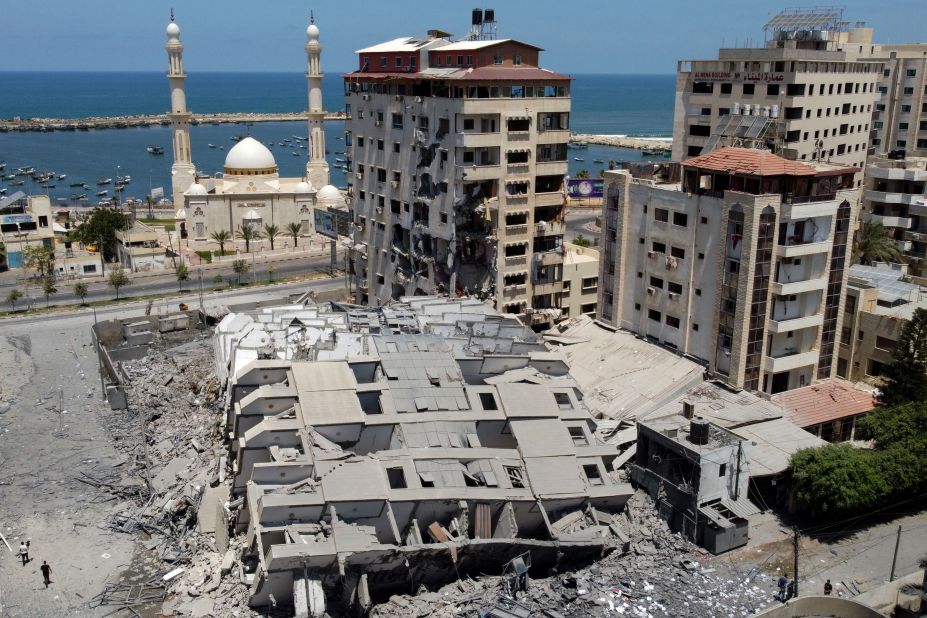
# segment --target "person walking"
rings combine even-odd
[[[44,561],[40,568],[42,572],[44,580],[45,587],[47,588],[51,582],[50,579],[50,575],[52,571],[51,567],[46,563],[48,562]]]
[[[825,583],[823,589],[824,587],[824,595],[829,597],[832,593],[833,587],[830,580],[828,579]]]
[[[778,586],[779,592],[777,598],[778,601],[784,602],[786,601],[787,589],[789,585],[790,581],[788,575],[788,573],[784,573],[778,580]]]
[[[28,557],[29,549],[29,543],[26,541],[21,541],[19,548],[19,553],[21,557],[22,561],[22,565],[25,566],[29,561],[29,555]]]

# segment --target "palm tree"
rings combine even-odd
[[[589,174],[588,170],[584,169],[580,169],[576,174],[575,177],[578,179],[587,179],[589,178]]]
[[[211,237],[215,241],[220,245],[220,256],[224,254],[224,244],[232,239],[231,235],[228,231],[224,230],[219,230],[212,233]]]
[[[238,237],[246,242],[246,253],[250,253],[250,242],[259,239],[260,235],[258,231],[253,228],[250,224],[242,224],[240,229],[237,233]]]
[[[274,244],[275,238],[281,235],[281,231],[277,225],[272,223],[268,223],[270,224],[265,224],[263,232],[261,236],[266,239],[270,241],[270,249],[274,251]]]
[[[286,227],[286,234],[292,237],[294,241],[294,248],[298,246],[298,239],[302,232],[302,227],[300,223],[296,222],[290,222]]]
[[[860,225],[855,235],[852,255],[854,263],[871,264],[876,261],[901,262],[901,252],[882,224],[871,220],[865,220]]]

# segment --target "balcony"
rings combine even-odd
[[[504,258],[504,263],[506,268],[525,267],[528,263],[528,255],[522,255],[520,256],[513,256]]]
[[[878,165],[870,165],[866,167],[866,175],[873,179],[898,180],[920,182],[927,181],[927,169],[920,169],[911,167],[911,164],[903,160],[899,161],[893,160],[880,160]],[[891,168],[886,166],[891,164]]]
[[[500,178],[501,172],[501,166],[497,163],[493,164],[481,165],[471,164],[473,165],[457,165],[457,177],[462,180],[469,181],[491,180]]]
[[[569,130],[544,130],[537,133],[537,142],[541,144],[564,143],[569,141],[571,135]]]
[[[794,198],[792,203],[783,203],[781,208],[783,219],[790,220],[798,220],[819,217],[830,217],[835,216],[839,203],[835,196],[831,196],[823,201],[799,203],[795,203],[798,198]]]
[[[910,252],[913,247],[912,241],[908,240],[900,240],[896,241],[896,245],[899,251],[903,252]]]
[[[560,251],[552,251],[541,254],[537,262],[537,266],[546,266],[559,265],[563,263],[563,257]]]
[[[812,242],[804,241],[802,242],[790,242],[790,244],[779,246],[779,256],[789,258],[822,253],[828,253],[832,245],[829,241]]]
[[[911,218],[892,215],[881,215],[869,212],[863,213],[863,220],[876,222],[887,228],[896,228],[909,229],[912,223]]]
[[[895,204],[912,205],[920,203],[924,198],[924,194],[918,194],[898,192],[894,192],[870,190],[865,190],[864,199],[869,202],[889,204]]]
[[[536,283],[533,287],[533,295],[537,296],[555,293],[559,293],[563,291],[563,286],[562,281],[555,281],[557,282],[541,283]]]
[[[539,222],[535,224],[535,235],[538,236],[559,235],[563,235],[565,230],[565,223],[562,221],[549,221],[545,222]]]
[[[813,327],[820,327],[823,323],[823,314],[816,314],[815,315],[779,320],[769,320],[769,331],[774,334],[790,332],[801,329]]]
[[[561,206],[564,202],[564,194],[559,191],[554,192],[536,193],[535,196],[535,207],[553,206]]]
[[[826,277],[823,276],[812,279],[803,280],[792,282],[774,282],[771,286],[773,294],[785,296],[813,291],[824,290],[827,285],[827,281]]]
[[[509,175],[528,175],[530,172],[530,163],[507,163],[506,168],[506,173]]]
[[[539,161],[541,160],[535,162],[536,175],[566,175],[568,171],[568,161]]]
[[[527,293],[527,287],[524,283],[520,285],[513,285],[504,287],[503,292],[503,299],[507,300],[512,300],[525,297]]]
[[[816,350],[799,353],[787,353],[777,357],[768,356],[765,358],[766,370],[773,373],[777,373],[817,364],[820,353]]]
[[[524,236],[528,234],[528,225],[527,224],[523,225],[513,225],[505,227],[505,236],[508,237]]]
[[[501,139],[501,134],[498,132],[460,132],[456,134],[455,144],[459,147],[474,148],[499,146]]]

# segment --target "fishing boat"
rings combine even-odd
[[[164,155],[164,150],[161,146],[153,145],[148,145],[146,149],[149,154],[158,155]]]
[[[6,165],[6,161],[0,161],[0,171],[4,171],[5,168],[7,164]]]
[[[84,183],[80,182],[75,182],[77,183],[70,183],[69,187],[82,187]]]
[[[584,162],[585,160],[584,158],[578,157],[574,157],[574,161],[580,162]]]
[[[346,161],[345,159],[341,158],[335,158],[335,162],[338,163],[345,163]]]
[[[292,156],[294,156],[298,157],[299,155],[299,153],[297,152],[291,152]]]
[[[67,178],[67,175],[65,174],[59,174],[56,176],[57,180],[63,180]]]
[[[102,190],[95,193],[98,196],[105,196],[108,194],[108,190]]]
[[[40,186],[45,189],[56,188],[56,186],[55,184],[51,184],[46,182],[47,183],[42,183]]]
[[[116,181],[117,184],[123,184],[123,185],[127,184],[131,182],[131,176],[127,175],[125,176],[117,176]]]
[[[92,188],[87,184],[85,183],[80,186],[85,190],[89,190]]]
[[[25,183],[25,181],[17,181],[16,182],[12,182],[11,181],[10,186],[23,186]]]
[[[35,169],[33,166],[28,168],[19,168],[16,170],[14,170],[14,174],[19,175],[31,175],[35,173]]]
[[[207,144],[208,148],[216,148],[216,145],[212,144],[213,143],[209,143]]]
[[[7,192],[7,188],[0,188],[0,195],[5,195]]]
[[[642,150],[642,156],[661,156],[663,155],[663,151],[661,150],[645,149],[646,150]]]
[[[101,185],[100,186],[109,184],[112,182],[112,178],[105,178],[97,181],[97,185]]]
[[[7,180],[11,180],[16,178],[16,174],[8,174],[3,176],[2,175],[2,179]]]
[[[219,146],[219,150],[225,151],[223,150],[225,149],[224,146]]]
[[[231,141],[239,142],[240,141],[246,137],[243,135],[235,135],[230,138]]]
[[[75,198],[78,200],[86,200],[87,198],[87,194],[80,194]]]
[[[598,159],[594,159],[593,162],[596,163],[600,164],[604,163],[604,160]]]

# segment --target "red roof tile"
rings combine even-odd
[[[687,167],[694,167],[699,169],[755,176],[780,176],[784,175],[797,176],[805,175],[809,176],[817,173],[815,168],[804,164],[784,159],[768,151],[748,148],[724,147],[703,155],[685,160],[682,164]]]
[[[787,418],[793,423],[803,428],[811,427],[823,423],[856,415],[872,410],[876,404],[873,393],[863,390],[844,380],[832,379],[813,385],[788,391],[772,396],[771,401],[781,406]]]

